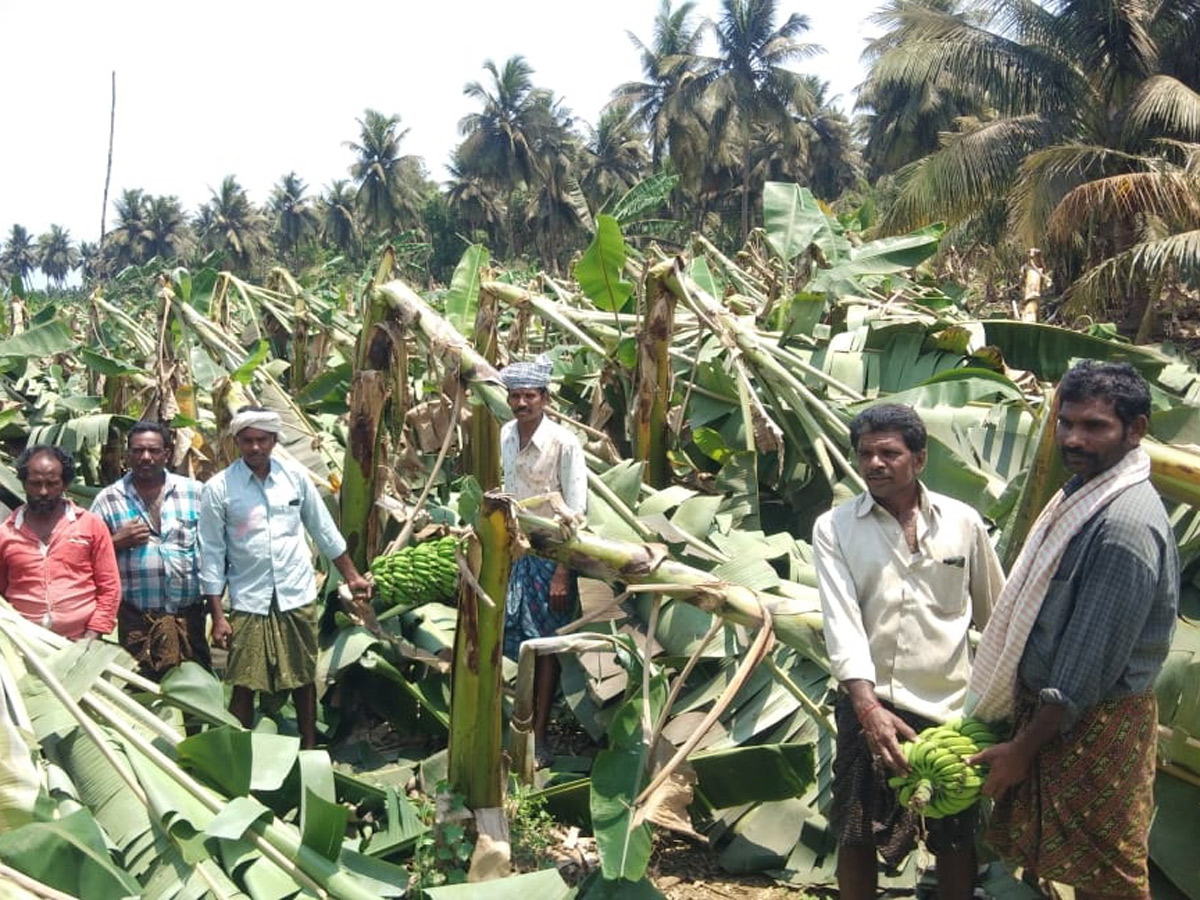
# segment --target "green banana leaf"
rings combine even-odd
[[[114,863],[110,857],[102,832],[88,809],[80,809],[54,821],[32,823],[18,829],[0,833],[0,857],[6,864],[44,884],[71,896],[116,898],[141,896],[142,889],[138,881]]]

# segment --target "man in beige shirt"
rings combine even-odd
[[[926,461],[926,430],[918,415],[908,406],[884,404],[863,411],[850,423],[851,441],[869,492],[820,516],[814,530],[815,559],[831,670],[841,693],[836,712],[838,731],[831,821],[838,841],[839,896],[845,900],[875,897],[877,881],[876,853],[891,868],[915,847],[920,825],[917,814],[900,807],[886,779],[909,768],[899,744],[929,725],[961,715],[970,668],[969,627],[982,628],[1003,585],[1003,574],[980,516],[964,503],[925,489],[918,480]],[[927,844],[936,857],[940,900],[971,898],[975,874],[975,808],[957,816],[928,822]]]

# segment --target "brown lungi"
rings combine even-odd
[[[187,660],[195,661],[211,671],[211,656],[206,634],[206,607],[202,603],[183,608],[175,613],[142,611],[122,602],[118,611],[118,638],[121,645],[138,661],[140,673],[157,682],[170,669]]]
[[[835,714],[838,733],[834,763],[833,800],[830,817],[832,829],[839,845],[873,846],[888,868],[894,870],[916,846],[922,830],[921,816],[899,804],[896,791],[886,783],[893,774],[873,760],[849,697],[842,694],[836,705]],[[979,805],[975,804],[967,810],[954,816],[925,820],[925,844],[934,855],[973,848]],[[918,733],[935,723],[930,720],[883,702],[884,707],[898,715]]]
[[[1156,746],[1157,705],[1153,692],[1105,701],[1085,713],[1066,736],[1058,736],[1040,750],[1033,762],[1029,778],[998,798],[986,839],[1003,858],[1034,873],[1039,878],[1114,897],[1142,897],[1148,886],[1148,835],[1153,805]],[[1037,708],[1037,696],[1025,690],[1018,699],[1015,724],[1018,730],[1032,718]]]

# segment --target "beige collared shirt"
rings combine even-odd
[[[923,488],[916,521],[918,550],[911,553],[899,521],[866,493],[820,516],[814,530],[814,550],[825,635],[833,676],[840,682],[861,678],[874,683],[877,696],[902,709],[942,722],[962,712],[970,666],[969,626],[983,627],[1003,586],[1004,575],[980,516],[966,504]]]

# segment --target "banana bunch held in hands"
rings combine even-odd
[[[405,548],[394,553],[377,557],[371,562],[370,569],[376,587],[375,605],[380,611],[400,605],[410,607],[454,597],[457,589],[458,567],[456,555],[459,538],[450,535]]]
[[[997,743],[998,739],[987,724],[973,718],[966,718],[927,728],[913,741],[903,743],[901,747],[911,767],[910,773],[893,777],[887,783],[897,790],[900,804],[928,818],[939,818],[963,812],[978,799],[985,777],[984,767],[970,765],[966,761],[969,757]]]

